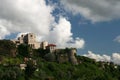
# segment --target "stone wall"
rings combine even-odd
[[[55,52],[57,60],[59,63],[70,62],[75,65],[79,64],[78,63],[78,62],[75,56],[76,54],[76,49],[72,48],[70,50],[69,48],[66,52],[65,49],[60,49],[56,50],[56,54]]]
[[[69,60],[72,64],[77,65],[78,63],[78,62],[75,56],[76,54],[76,50],[74,49],[70,49],[69,53],[68,54]]]

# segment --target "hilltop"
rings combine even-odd
[[[49,50],[45,50],[41,48],[35,49],[31,48],[30,46],[25,44],[21,44],[18,46],[11,41],[9,40],[0,40],[0,80],[120,80],[120,66],[118,65],[116,65],[111,62],[96,62],[95,60],[85,57],[77,55],[77,52],[74,56],[77,61],[77,65],[76,63],[75,65],[73,60],[73,64],[70,58],[74,58],[73,57],[69,57],[70,51],[71,53],[72,48],[68,48],[57,50],[57,52],[52,53],[51,54]]]

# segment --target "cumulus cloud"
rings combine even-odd
[[[36,34],[37,35],[37,39],[39,39],[39,41],[44,40],[46,40],[55,43],[59,46],[61,47],[65,47],[69,45],[79,48],[83,48],[84,44],[84,40],[79,38],[73,39],[73,35],[71,31],[71,25],[70,21],[69,21],[65,18],[64,17],[60,17],[60,19],[58,19],[59,23],[56,23],[55,18],[52,14],[52,11],[53,13],[55,7],[54,5],[52,6],[51,4],[49,5],[46,4],[45,0],[11,0],[13,1],[7,0],[0,0],[0,39],[1,39],[5,38],[6,35],[10,35],[12,33],[18,33],[18,32],[22,33],[31,32]]]
[[[110,55],[106,55],[104,54],[102,55],[91,52],[93,51],[88,51],[88,53],[87,54],[83,54],[83,56],[88,57],[92,59],[95,59],[97,61],[101,61],[110,62],[114,62],[112,63],[116,64],[120,65],[120,53],[112,53],[111,57]]]
[[[120,43],[120,36],[118,36],[113,40],[115,41],[119,43]]]
[[[119,16],[120,10],[120,1],[118,0],[61,0],[61,2],[64,6],[67,11],[71,11],[75,16],[75,14],[79,14],[81,15],[85,18],[92,21],[93,22],[108,21],[115,19],[120,19],[120,14]]]
[[[88,51],[88,54],[84,54],[83,56],[91,58],[96,60],[97,61],[101,61],[110,62],[111,61],[111,57],[107,55],[102,55],[96,54],[91,51]]]
[[[120,66],[120,53],[113,53],[112,56],[112,60],[115,64],[119,64]]]
[[[11,0],[13,1],[5,0],[0,0],[0,21],[5,23],[1,24],[9,30],[7,31],[14,32],[22,32],[20,31],[26,32],[27,29],[27,32],[36,32],[42,34],[48,34],[49,31],[49,27],[48,27],[54,19],[54,17],[50,14],[52,11],[53,7],[49,6],[47,6],[44,0],[34,0],[36,1],[30,0]],[[40,26],[42,26],[42,30],[41,28]],[[8,22],[9,24],[9,25],[7,24]]]
[[[9,35],[10,34],[8,30],[6,29],[7,28],[2,25],[0,25],[0,39],[3,38],[5,38],[5,35]],[[0,24],[3,24],[1,22],[0,20]]]
[[[58,23],[58,24],[55,25],[52,31],[50,31],[49,35],[44,38],[46,39],[50,42],[58,44],[58,46],[62,48],[63,47],[70,47],[83,48],[85,43],[84,39],[80,39],[80,38],[73,39],[72,36],[73,34],[71,32],[71,25],[69,21],[62,17],[60,17],[60,19]]]

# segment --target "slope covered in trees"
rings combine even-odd
[[[56,61],[54,60],[48,61],[52,58],[48,59],[45,58],[49,58],[50,54],[49,55],[45,55],[49,52],[41,49],[34,50],[32,49],[28,46],[24,44],[21,45],[16,48],[15,44],[14,44],[10,41],[6,40],[2,40],[1,42],[0,40],[0,80],[120,80],[120,66],[118,65],[116,65],[111,62],[112,63],[106,62],[96,62],[95,60],[85,57],[76,55],[76,57],[78,61],[79,64],[78,65],[74,65],[69,62],[59,63]],[[21,65],[19,64],[23,63],[27,64],[26,69],[24,70],[21,69],[19,65]],[[17,51],[14,53],[17,53],[16,56],[11,56],[12,50],[13,50]],[[26,58],[28,59],[24,60],[26,56]]]
[[[0,55],[8,55],[15,56],[16,50],[16,46],[12,41],[8,40],[0,40]]]

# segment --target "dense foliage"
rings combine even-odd
[[[32,48],[29,46],[25,44],[22,44],[18,46],[18,51],[19,55],[21,55],[23,57],[29,57],[30,55],[28,54],[32,54]]]
[[[16,51],[16,46],[12,41],[8,40],[0,40],[0,55],[8,55],[15,56],[15,54],[14,54]]]
[[[97,62],[94,60],[86,57],[80,56],[76,56],[79,64],[77,65],[72,65],[72,64],[68,62],[62,63],[58,63],[55,61],[54,60],[55,56],[51,54],[52,53],[46,54],[49,52],[42,49],[40,49],[34,50],[27,45],[21,44],[23,45],[19,45],[17,49],[17,53],[16,57],[9,56],[8,54],[10,54],[10,51],[16,49],[15,45],[10,41],[2,40],[4,41],[0,41],[0,80],[120,80],[120,66],[112,63],[106,62]],[[28,64],[27,65],[25,70],[20,69],[20,66],[18,66],[22,63]],[[67,47],[66,49],[62,51],[63,53],[68,51]],[[28,60],[24,61],[24,57],[27,57]],[[50,62],[51,61],[53,62]]]
[[[37,65],[36,67],[33,63],[29,62],[27,67],[25,71],[24,70],[20,70],[20,68],[15,66],[11,66],[7,67],[4,66],[0,67],[0,80],[26,80],[24,79],[29,80],[120,80],[120,66],[119,66],[116,68],[114,68],[114,64],[107,65],[107,62],[106,65],[104,68],[100,65],[101,63],[92,62],[88,60],[88,62],[82,62],[81,64],[77,65],[73,65],[69,63],[60,63],[44,61],[42,58],[37,58]],[[84,56],[83,60],[85,58]],[[79,58],[81,58],[80,56]]]

